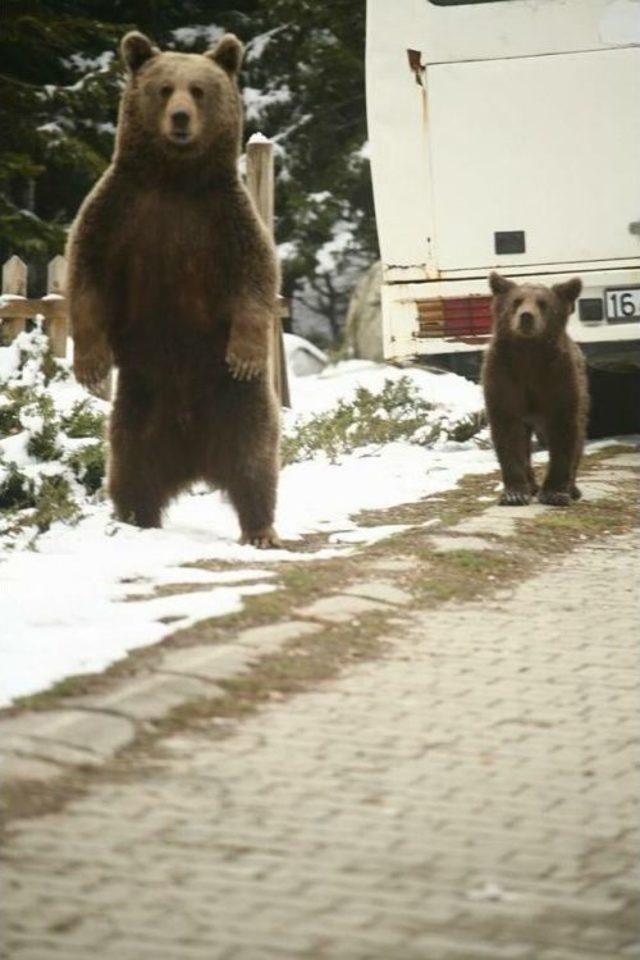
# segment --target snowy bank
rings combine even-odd
[[[276,527],[288,549],[268,552],[237,544],[239,532],[234,513],[222,494],[199,487],[179,498],[167,512],[163,530],[140,530],[112,520],[109,505],[99,490],[89,496],[79,484],[80,512],[70,523],[55,521],[24,549],[21,538],[5,541],[0,570],[2,617],[0,704],[42,689],[70,674],[100,671],[132,649],[152,643],[199,620],[240,610],[243,596],[275,589],[269,565],[275,562],[301,562],[357,548],[355,544],[391,534],[393,529],[359,528],[355,518],[361,510],[388,507],[452,488],[466,473],[491,471],[495,465],[493,454],[474,439],[458,444],[441,437],[429,446],[409,440],[362,446],[332,461],[320,451],[310,459],[289,464],[282,471]],[[290,437],[304,424],[354,400],[358,390],[381,395],[386,385],[408,377],[439,424],[477,414],[482,404],[478,387],[458,377],[352,361],[325,370],[321,375],[294,379],[292,386],[294,411],[284,412],[284,433]],[[37,479],[38,471],[68,470],[58,458],[42,463],[25,452],[29,437],[42,428],[42,422],[21,418],[13,433],[0,441],[4,471],[15,454],[21,468]],[[59,418],[88,396],[71,380],[63,378],[44,384],[32,369],[32,381],[51,396]],[[313,554],[296,552],[296,544],[305,534],[327,533],[330,544]],[[206,589],[158,596],[155,589],[167,584],[196,585]],[[6,381],[17,376],[16,358],[10,359],[4,347],[0,352]],[[188,566],[203,561],[220,561],[219,571]],[[64,452],[69,438],[63,435],[58,446]]]

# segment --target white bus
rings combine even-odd
[[[547,285],[581,274],[585,286],[569,328],[593,364],[619,368],[640,363],[640,0],[367,0],[367,106],[374,195],[383,267],[383,341],[387,359],[417,358],[474,376],[491,325],[487,273],[493,269],[522,282],[528,275]]]

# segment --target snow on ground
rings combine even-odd
[[[331,464],[324,456],[285,467],[281,476],[277,528],[289,549],[264,551],[238,544],[238,528],[234,513],[222,494],[198,489],[179,498],[168,511],[163,529],[142,531],[113,521],[107,502],[88,504],[84,517],[75,525],[56,523],[36,540],[34,549],[6,551],[0,564],[0,580],[2,615],[0,704],[6,705],[15,697],[38,691],[71,674],[100,671],[135,648],[157,642],[165,636],[194,622],[240,609],[244,596],[274,589],[269,563],[300,562],[358,548],[356,544],[391,535],[399,527],[359,528],[353,517],[361,510],[388,507],[452,488],[463,475],[495,469],[494,454],[471,441],[462,445],[447,441],[428,448],[403,441],[356,451]],[[293,411],[285,412],[285,431],[316,412],[330,410],[340,399],[351,400],[359,384],[376,393],[386,380],[408,375],[429,401],[455,418],[481,409],[480,388],[458,377],[350,360],[312,376],[292,380]],[[295,551],[296,540],[309,533],[330,534],[330,545],[313,554]],[[154,587],[169,583],[208,585],[208,590],[154,597]],[[204,560],[225,561],[236,566],[218,572],[181,566]]]
[[[361,385],[376,395],[382,390],[386,381],[396,382],[402,379],[409,379],[429,402],[445,408],[460,417],[482,410],[483,404],[481,389],[478,385],[452,373],[437,374],[420,368],[405,368],[364,360],[348,360],[329,367],[317,377],[296,378],[291,386],[292,400],[292,410],[288,415],[299,419],[328,410],[340,400],[351,401]]]

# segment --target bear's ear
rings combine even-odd
[[[133,75],[150,59],[160,53],[159,49],[153,45],[149,38],[137,31],[133,31],[126,34],[122,40],[120,48],[122,58]]]
[[[489,276],[489,286],[495,297],[506,293],[516,285],[513,282],[503,277],[496,272],[492,272]]]
[[[244,46],[240,40],[232,33],[228,33],[221,37],[221,38],[213,49],[206,52],[205,55],[221,66],[226,72],[232,76],[237,76],[241,67],[244,54]]]
[[[575,307],[575,302],[579,296],[582,290],[582,280],[578,277],[574,277],[563,283],[552,286],[552,290],[569,308],[569,313],[572,313]]]

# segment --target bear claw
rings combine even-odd
[[[548,505],[564,507],[569,505],[571,501],[571,497],[570,493],[562,491],[546,490],[542,489],[537,497],[540,503]]]
[[[107,362],[103,363],[98,362],[94,363],[84,363],[77,361],[74,365],[74,374],[77,381],[88,390],[93,393],[99,391],[109,373],[111,368],[111,364]]]
[[[527,491],[517,490],[506,488],[502,493],[499,500],[499,505],[506,506],[524,506],[529,504],[531,500],[531,496]]]
[[[243,360],[233,353],[229,352],[226,357],[226,361],[230,369],[231,374],[234,379],[242,381],[257,378],[263,373],[263,364],[257,361]]]
[[[278,548],[282,548],[282,543],[274,529],[270,529],[253,533],[244,533],[241,538],[240,543],[243,545],[250,545],[261,549]]]

